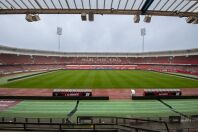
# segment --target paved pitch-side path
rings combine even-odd
[[[42,89],[20,88],[0,88],[0,96],[52,96],[52,93],[53,89]],[[93,89],[93,96],[109,96],[110,99],[131,99],[131,90],[129,89]],[[198,88],[183,88],[182,91],[182,95],[198,95]],[[136,93],[136,95],[141,96],[143,95],[143,89],[135,89]]]

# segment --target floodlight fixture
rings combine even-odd
[[[62,34],[62,27],[57,27],[57,31],[58,39],[58,51],[60,51],[60,46],[61,40],[60,42],[60,37]]]
[[[134,23],[139,23],[140,19],[140,16],[139,15],[135,15],[134,18]]]
[[[33,14],[26,14],[26,15],[25,19],[29,22],[33,22],[32,15]]]
[[[143,39],[142,40],[142,52],[144,52],[144,37],[146,34],[146,28],[141,28],[140,32],[141,30],[141,35]]]
[[[198,24],[198,17],[187,17],[186,20],[187,23]]]
[[[198,18],[197,18],[191,23],[194,24],[198,24]]]
[[[187,17],[186,20],[187,23],[191,23],[195,21],[197,19],[194,17]]]
[[[144,22],[149,23],[151,22],[151,16],[147,15],[145,15]]]
[[[39,15],[35,14],[26,14],[26,15],[25,19],[29,22],[39,21],[40,19]]]
[[[40,19],[39,15],[35,14],[36,15],[32,15],[32,20],[35,21],[39,21]]]
[[[81,19],[82,21],[86,21],[87,19],[87,14],[86,13],[82,13],[81,15]]]
[[[145,36],[146,34],[146,29],[145,28],[141,28],[141,36]]]
[[[94,14],[93,13],[89,13],[89,21],[94,21]]]
[[[62,35],[62,27],[57,27],[57,35]]]

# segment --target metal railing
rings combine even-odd
[[[76,120],[76,123],[66,123],[66,122],[65,118],[16,118],[4,117],[0,117],[0,130],[39,130],[39,131],[43,130],[47,131],[62,130],[107,130],[126,131],[155,132],[179,132],[177,131],[186,132],[193,132],[198,131],[198,127],[181,127],[169,128],[168,126],[168,122],[164,121],[147,119],[131,118],[114,117],[88,116],[78,116]],[[179,122],[178,125],[182,125]]]

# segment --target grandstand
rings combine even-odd
[[[0,63],[1,70],[0,71],[1,76],[14,73],[22,72],[35,71],[47,70],[68,69],[133,69],[150,70],[164,72],[187,73],[187,74],[198,75],[198,49],[183,50],[173,51],[153,52],[137,53],[64,53],[47,51],[35,50],[21,49],[1,46]]]

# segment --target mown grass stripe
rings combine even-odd
[[[0,85],[0,87],[21,88],[198,88],[198,80],[191,80],[186,78],[182,78],[175,76],[170,76],[166,74],[159,73],[150,71],[130,70],[61,70],[51,73],[49,73],[17,81]]]
[[[122,101],[80,101],[77,113],[76,112],[75,116],[82,115],[94,115],[107,116],[111,115],[114,116],[135,117],[144,117],[149,115],[149,117],[168,116],[172,115],[176,115],[178,114],[174,113],[162,104],[157,101],[153,100],[141,101],[133,101],[126,100]],[[6,111],[1,111],[0,116],[4,116],[27,117],[58,117],[65,118],[68,113],[74,108],[76,101],[23,101],[14,107],[13,107]],[[198,114],[197,107],[197,105],[194,105],[198,100],[193,100],[189,101],[193,104],[184,103],[182,102],[187,100],[178,101],[169,100],[167,100],[179,105],[179,107],[174,107],[176,110],[184,113],[188,115],[197,114]]]

